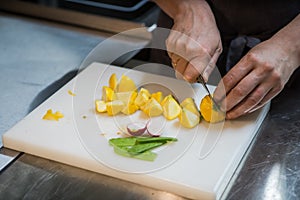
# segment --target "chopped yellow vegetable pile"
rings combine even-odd
[[[193,98],[189,97],[185,99],[180,103],[170,94],[164,97],[161,91],[151,94],[147,89],[143,88],[137,89],[136,85],[132,79],[123,74],[118,82],[115,72],[109,78],[108,86],[102,86],[102,99],[96,100],[95,102],[96,112],[101,113],[106,113],[110,116],[114,116],[122,113],[129,116],[139,110],[145,113],[147,116],[152,117],[163,115],[168,120],[173,120],[178,118],[181,125],[187,128],[192,128],[198,125],[202,115],[206,121],[213,123],[223,120],[225,115],[219,111],[214,110],[212,104],[208,102],[206,96],[201,102],[200,106],[201,114],[195,103]]]

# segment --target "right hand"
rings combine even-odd
[[[174,68],[175,68],[176,72],[182,75],[184,79],[190,82],[195,82],[200,73],[202,74],[206,82],[207,81],[216,64],[218,58],[222,51],[222,44],[219,31],[216,24],[214,16],[207,2],[202,0],[190,0],[180,1],[172,3],[177,6],[177,12],[173,12],[175,16],[170,16],[174,19],[174,24],[170,33],[166,41],[166,46]]]

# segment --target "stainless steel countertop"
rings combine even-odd
[[[1,124],[0,133],[4,132],[25,116],[35,96],[61,77],[77,68],[87,53],[105,37],[94,32],[84,33],[72,28],[68,30],[62,27],[51,24],[46,25],[34,20],[26,20],[11,16],[1,15],[0,20],[0,36],[1,40],[0,51],[0,81],[1,101],[0,120]],[[295,200],[300,198],[300,93],[299,79],[289,87],[285,88],[283,92],[271,102],[271,109],[249,151],[232,180],[223,198],[228,199],[251,199],[255,200],[276,199],[288,199]],[[26,154],[21,154],[10,165],[3,169],[0,175],[0,199],[131,199],[185,199],[163,191],[156,190],[85,170]],[[16,152],[1,148],[1,153],[14,156]],[[52,42],[45,43],[45,39],[51,39]]]

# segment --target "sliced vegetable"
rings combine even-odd
[[[157,100],[157,102],[161,103],[161,102],[163,99],[163,95],[161,91],[157,91],[159,92],[153,93],[151,94],[151,98],[153,98]]]
[[[196,114],[187,108],[185,107],[183,107],[180,115],[179,116],[179,121],[181,125],[187,128],[192,128],[198,125],[200,121],[200,116]]]
[[[161,125],[157,123],[152,123],[150,120],[147,124],[147,132],[150,136],[155,137],[159,137],[161,134]]]
[[[200,113],[193,98],[189,97],[185,99],[181,102],[180,106],[183,108],[187,108],[186,109],[192,112],[198,116],[200,117]]]
[[[118,83],[116,88],[117,92],[122,92],[135,91],[137,89],[135,84],[133,80],[129,77],[125,75],[122,75],[120,80],[119,83]]]
[[[141,88],[136,97],[134,101],[134,104],[140,107],[141,107],[145,105],[149,99],[151,95],[149,91],[147,89]]]
[[[156,159],[157,155],[157,154],[151,151],[145,151],[145,152],[135,155],[132,157],[139,159],[149,161],[154,161]]]
[[[130,135],[135,136],[139,136],[145,133],[147,129],[147,123],[141,122],[133,122],[135,123],[131,123],[127,125],[127,131]]]
[[[126,115],[129,115],[134,113],[140,108],[134,104],[129,104],[123,108],[121,112]]]
[[[117,84],[117,78],[115,73],[114,73],[110,76],[109,81],[109,86],[114,92],[116,90]]]
[[[132,146],[136,144],[136,138],[134,137],[127,137],[123,138],[113,138],[109,140],[109,144],[113,146],[117,146],[121,147],[128,146]]]
[[[103,113],[107,111],[106,106],[106,105],[105,101],[99,100],[95,100],[95,103],[96,111],[100,113]]]
[[[157,156],[157,154],[151,151],[146,151],[142,153],[136,154],[138,155],[133,155],[128,152],[128,148],[124,147],[122,147],[114,146],[114,152],[119,155],[126,157],[129,157],[143,160],[148,161],[154,161]]]
[[[120,100],[113,100],[115,101],[107,102],[106,105],[106,110],[108,115],[111,116],[117,115],[119,113],[123,110],[125,106],[123,102]]]
[[[218,109],[215,109],[215,107],[214,103],[209,96],[210,95],[206,95],[201,101],[200,105],[200,109],[202,117],[203,117],[207,122],[214,123],[220,122],[225,120],[226,114]]]
[[[157,142],[167,143],[168,142],[175,142],[179,140],[177,138],[169,137],[136,137],[136,142],[138,143],[142,143]]]
[[[137,144],[128,149],[128,152],[133,155],[137,155],[138,154],[152,149],[159,146],[163,145],[165,143],[159,142],[147,142],[149,143]]]
[[[161,103],[163,110],[163,114],[167,120],[172,120],[179,116],[180,112],[181,112],[181,108],[177,101],[176,101],[172,95],[168,95],[163,99]]]
[[[161,115],[163,112],[162,106],[160,104],[155,98],[150,98],[146,103],[143,108],[143,112],[149,116],[149,117],[153,117]]]
[[[109,87],[105,86],[103,86],[102,89],[102,100],[106,102],[107,102],[111,101],[116,100],[116,96],[114,90]]]
[[[157,157],[156,153],[151,152],[151,150],[158,147],[170,142],[174,142],[178,140],[176,138],[168,137],[127,137],[125,138],[113,138],[109,140],[109,144],[114,147],[114,152],[119,155],[127,157],[135,158],[144,160],[149,161],[153,161]]]

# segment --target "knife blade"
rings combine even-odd
[[[219,110],[220,112],[221,110],[219,104],[216,102],[211,94],[211,92],[209,90],[207,86],[207,84],[204,79],[202,75],[200,74],[197,79],[197,83],[201,83],[203,87],[204,87],[213,103],[215,108]]]

